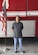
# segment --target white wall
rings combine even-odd
[[[3,31],[2,30],[2,22],[0,20],[0,37],[4,37],[5,35]]]
[[[24,27],[23,32],[23,37],[34,37],[35,35],[35,25],[36,21],[34,20],[27,20],[25,21],[20,21],[22,22]],[[14,21],[7,21],[7,37],[13,37],[12,25]],[[2,31],[2,23],[0,21],[0,37],[5,37],[4,33]]]
[[[23,37],[34,37],[35,35],[35,20],[29,21],[31,20],[27,21],[20,21],[22,22],[24,27],[23,32]],[[8,21],[7,24],[8,22],[7,28],[8,32],[7,30],[8,34],[8,36],[11,36],[12,38],[13,34],[11,27],[12,29],[12,23],[15,21]]]

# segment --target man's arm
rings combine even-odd
[[[12,29],[14,32],[14,24],[13,22]]]
[[[23,28],[23,23],[22,25],[22,30]]]
[[[14,29],[11,30],[14,31]]]
[[[22,22],[22,26],[21,30],[23,30],[23,24]]]

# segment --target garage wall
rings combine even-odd
[[[23,36],[28,36],[28,37],[33,35],[34,36],[35,35],[38,36],[38,0],[9,0],[9,7],[7,11],[7,16],[9,20],[14,20],[14,18],[13,17],[15,17],[16,15],[19,15],[20,17],[24,17],[24,18],[21,18],[23,21],[22,21],[24,23],[24,26],[25,28],[28,28],[23,30],[24,33],[23,33]],[[9,31],[12,28],[10,27],[10,29],[8,29],[9,27],[8,27],[11,24],[12,24],[11,21],[7,21],[8,24],[8,26],[7,26],[8,28],[7,29],[8,29],[8,36],[10,36],[11,35],[12,36],[13,34],[11,34],[9,35]],[[1,30],[2,23],[0,22],[0,38],[1,36],[4,36],[4,33]],[[1,17],[2,3],[3,0],[0,0],[0,17]],[[26,22],[25,20],[27,20]],[[29,31],[29,29],[31,30]],[[28,26],[28,25],[30,25]],[[34,25],[36,25],[34,26]],[[33,26],[31,27],[31,26]],[[28,31],[27,30],[28,29]],[[35,29],[33,30],[33,29]],[[34,31],[36,31],[34,32]],[[10,18],[11,17],[11,18]],[[27,17],[27,18],[26,18]],[[12,30],[11,30],[12,31]],[[26,31],[25,30],[26,30]],[[11,32],[10,33],[11,33]]]
[[[26,21],[21,21],[23,24],[24,28],[22,34],[23,32],[23,37],[35,37],[35,20],[28,20]],[[12,23],[15,21],[7,21],[7,25],[8,23],[7,28],[8,37],[11,36],[12,38],[13,34],[11,27],[12,29]]]

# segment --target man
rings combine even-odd
[[[19,52],[17,50],[17,43],[19,40],[19,48],[20,52],[24,52],[22,50],[22,33],[23,27],[23,23],[20,22],[20,17],[18,16],[16,16],[15,21],[12,26],[12,29],[14,33],[14,43],[15,53]]]

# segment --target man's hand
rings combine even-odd
[[[14,32],[14,29],[11,30]]]

